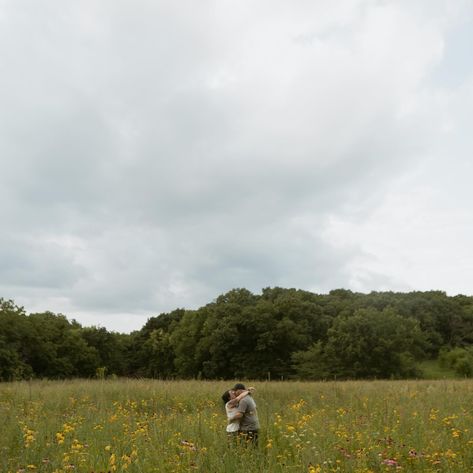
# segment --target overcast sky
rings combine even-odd
[[[87,324],[125,332],[141,328],[148,317],[180,307],[195,309],[234,287],[245,287],[257,293],[267,286],[293,287],[324,293],[336,288],[369,291],[445,290],[449,294],[473,294],[473,0],[212,0],[81,0],[0,0],[0,297],[13,300],[28,312],[51,310]]]

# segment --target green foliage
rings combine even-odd
[[[336,289],[327,294],[316,294],[306,291],[276,287],[263,289],[259,296],[243,288],[234,289],[218,297],[212,302],[196,310],[179,309],[150,318],[141,330],[128,334],[110,332],[101,327],[84,327],[60,314],[49,312],[28,315],[11,301],[0,300],[0,380],[39,378],[59,378],[109,376],[147,377],[165,379],[181,378],[226,379],[240,378],[275,379],[294,377],[302,379],[391,378],[421,377],[423,372],[418,367],[422,360],[436,360],[440,356],[444,367],[460,376],[471,376],[473,372],[472,353],[468,347],[473,344],[473,298],[464,296],[449,297],[441,291],[403,293],[381,292],[362,294],[343,289]]]
[[[298,377],[303,379],[318,380],[326,379],[331,377],[330,367],[330,363],[324,351],[323,345],[321,341],[315,343],[307,350],[294,352],[292,355],[293,367]]]
[[[123,336],[117,333],[109,332],[103,327],[89,327],[81,329],[80,334],[89,347],[93,348],[98,359],[97,361],[102,368],[103,366],[108,374],[124,374],[126,369],[126,364],[123,356],[124,348],[122,342]]]
[[[156,378],[167,378],[175,376],[174,367],[175,353],[170,340],[171,335],[184,314],[184,310],[179,309],[167,314],[162,314],[157,317],[153,317],[149,319],[141,331],[132,334],[128,352],[129,368],[132,374],[142,376]]]
[[[328,338],[324,345],[320,342],[312,346],[307,354],[299,352],[292,356],[298,376],[318,379],[327,377],[342,378],[370,378],[411,377],[417,374],[415,367],[415,359],[423,356],[424,352],[422,348],[425,344],[418,322],[413,319],[402,317],[390,308],[382,310],[372,309],[359,309],[351,316],[337,317],[328,332]]]
[[[457,375],[464,377],[473,377],[473,347],[469,346],[467,347],[456,347],[450,350],[446,349],[442,350],[439,358],[442,365],[449,368],[454,370]]]
[[[98,342],[98,349],[86,335],[91,333],[94,329],[84,329],[75,321],[69,322],[65,316],[49,312],[26,315],[22,308],[15,306],[13,302],[0,299],[0,380],[26,379],[31,377],[50,378],[93,377],[98,367],[104,364],[99,352],[107,349],[105,344]],[[114,337],[105,330],[101,329],[105,338]]]
[[[29,378],[33,374],[33,370],[31,366],[25,358],[29,348],[32,336],[32,332],[29,328],[27,318],[23,308],[17,306],[11,301],[7,301],[0,298],[0,381],[23,379]]]

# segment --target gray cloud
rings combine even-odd
[[[36,240],[35,235],[16,239],[4,238],[0,241],[0,260],[2,264],[0,268],[0,279],[4,286],[20,288],[25,287],[65,290],[81,277],[83,270],[79,265],[75,264],[73,260],[63,247],[55,242]]]
[[[361,290],[416,287],[419,283],[405,267],[382,266],[387,257],[382,245],[365,232],[376,232],[395,242],[397,220],[389,237],[384,230],[383,209],[393,213],[391,193],[404,187],[399,184],[427,162],[430,170],[445,157],[437,151],[459,142],[460,155],[472,145],[466,126],[469,110],[461,104],[471,95],[468,67],[460,67],[462,80],[449,77],[442,64],[451,64],[452,48],[467,34],[465,24],[473,11],[471,2],[389,2],[376,1],[304,2],[289,6],[286,2],[189,3],[138,1],[132,5],[122,1],[69,3],[50,0],[42,3],[6,1],[0,8],[0,216],[2,220],[0,263],[0,295],[13,298],[30,309],[61,311],[85,321],[128,330],[141,326],[144,316],[183,306],[195,308],[231,288],[244,286],[256,291],[266,286],[281,285],[324,291],[343,286]],[[414,187],[423,181],[418,175],[407,180]]]

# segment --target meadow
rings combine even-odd
[[[473,470],[473,382],[469,380],[341,382],[253,382],[262,428],[258,447],[228,445],[225,432],[226,420],[220,395],[233,383],[225,382],[136,380],[115,380],[37,381],[0,384],[0,469],[2,473],[35,472],[61,473],[72,472],[216,472],[304,472],[311,473],[334,472],[352,472],[361,473],[394,471],[415,472],[465,472]]]

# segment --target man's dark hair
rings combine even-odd
[[[224,403],[225,404],[230,401],[231,397],[230,395],[230,391],[228,389],[227,392],[226,390],[222,396],[222,399]]]
[[[246,390],[246,389],[245,385],[241,383],[237,383],[233,388],[235,390]]]

